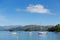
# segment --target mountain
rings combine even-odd
[[[26,25],[25,27],[24,25],[24,30],[36,31],[43,31],[47,30],[47,27],[38,25]]]
[[[36,25],[28,25],[24,26],[18,25],[13,26],[15,25],[11,25],[9,26],[0,26],[0,31],[4,31],[2,30],[6,31],[10,30],[11,31],[46,31],[49,27],[53,27],[52,26],[48,26]]]
[[[17,26],[11,25],[9,26],[0,26],[0,31],[7,31],[11,29],[16,30],[16,28],[21,27],[23,26],[15,25]]]

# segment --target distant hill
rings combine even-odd
[[[25,26],[24,27],[25,32],[26,30],[29,31],[27,30],[34,31],[44,31],[48,29],[44,26],[36,25],[27,25]]]
[[[11,29],[16,30],[16,28],[21,27],[23,27],[18,25],[16,26],[10,25],[12,26],[0,26],[0,31],[7,31]]]
[[[44,31],[48,30],[49,27],[51,27],[51,26],[47,26],[35,25],[28,25],[24,26],[18,25],[13,26],[15,25],[12,25],[8,26],[0,26],[0,31],[9,31],[7,30],[14,31]]]

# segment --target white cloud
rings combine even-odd
[[[38,4],[39,5],[29,5],[26,9],[27,11],[35,13],[50,13],[50,10],[46,8],[42,5]]]
[[[24,9],[17,8],[16,10],[17,12],[24,11],[33,13],[37,13],[44,14],[45,13],[50,14],[51,13],[49,9],[45,8],[43,5],[39,4],[35,5],[29,5]]]

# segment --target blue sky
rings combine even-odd
[[[53,25],[60,24],[60,0],[0,0],[0,25],[32,25],[30,24],[35,25],[35,24],[38,25]]]

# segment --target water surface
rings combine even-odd
[[[27,32],[23,31],[19,31],[14,34],[14,33],[7,31],[0,31],[0,40],[60,40],[60,32],[56,33],[57,32],[49,32],[46,34],[37,34],[40,32],[38,31]]]

